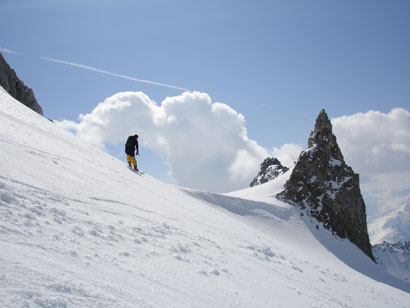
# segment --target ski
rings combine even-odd
[[[136,170],[132,168],[134,167],[129,167],[127,168],[135,173],[137,173],[143,175],[144,173],[144,172],[140,170]]]

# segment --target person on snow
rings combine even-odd
[[[139,155],[138,134],[133,136],[129,136],[126,142],[125,147],[125,152],[127,155],[127,159],[130,169],[131,167],[131,163],[133,164],[134,170],[139,171],[137,167],[137,163],[134,154],[135,149],[136,151],[136,155]]]

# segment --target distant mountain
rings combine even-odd
[[[394,276],[406,282],[410,282],[410,241],[405,242],[400,242],[392,244],[385,242],[381,244],[374,245],[372,249],[377,262],[379,264],[385,268],[385,270]]]
[[[269,157],[262,162],[259,173],[257,175],[252,181],[250,184],[250,188],[251,187],[265,183],[274,179],[288,171],[289,169],[281,164],[281,163],[277,158]]]
[[[385,271],[406,282],[410,282],[410,194],[409,189],[397,192],[385,192],[372,197],[370,201],[377,204],[377,211],[368,218],[369,228],[369,234],[374,245],[372,249],[377,263],[381,265]]]
[[[361,194],[358,175],[345,162],[335,136],[332,132],[332,125],[326,113],[323,109],[318,116],[315,126],[308,139],[308,149],[301,153],[289,179],[285,185],[285,190],[277,195],[278,198],[306,209],[308,214],[316,218],[323,223],[324,227],[331,230],[342,238],[347,238],[358,247],[374,261],[368,234],[365,203]]]
[[[371,196],[367,195],[367,199],[374,204],[371,206],[378,209],[368,217],[369,234],[373,244],[379,244],[384,242],[393,243],[410,241],[410,189],[400,191],[394,191],[384,192]]]
[[[0,86],[2,87],[14,98],[25,105],[41,115],[44,115],[41,106],[37,102],[32,89],[26,86],[23,81],[18,78],[15,71],[11,68],[4,58],[0,52]]]

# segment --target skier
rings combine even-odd
[[[125,152],[127,155],[127,160],[130,168],[132,168],[131,163],[136,171],[139,172],[138,168],[137,167],[137,163],[134,154],[134,150],[136,150],[136,155],[139,155],[138,134],[133,136],[129,136],[126,142],[125,147]]]

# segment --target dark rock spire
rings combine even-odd
[[[301,153],[289,179],[285,185],[285,190],[277,195],[278,198],[299,206],[303,209],[307,209],[309,215],[315,217],[326,227],[342,238],[347,238],[374,261],[367,229],[365,204],[361,194],[359,183],[359,176],[345,162],[335,136],[332,132],[332,125],[326,113],[323,109],[317,118],[314,130],[311,132],[308,142],[308,148]]]
[[[289,169],[281,164],[281,162],[276,158],[270,157],[268,157],[262,162],[260,171],[250,184],[250,188],[251,187],[265,183],[272,180],[276,178],[280,175],[288,171]]]

